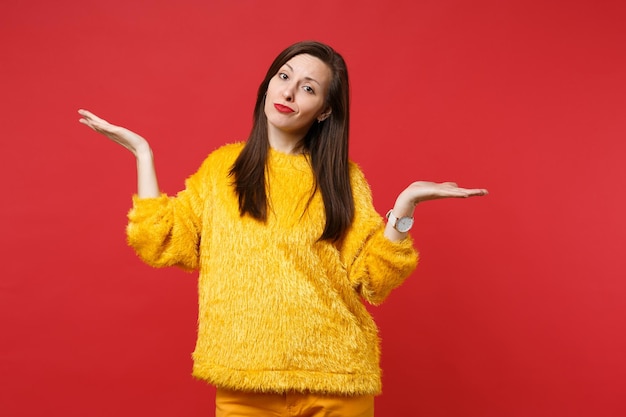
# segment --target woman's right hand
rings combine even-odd
[[[138,188],[137,195],[141,198],[154,198],[159,196],[160,193],[153,158],[152,151],[147,141],[139,135],[125,128],[111,124],[105,120],[98,117],[89,111],[80,109],[78,112],[82,117],[79,121],[83,124],[87,125],[95,131],[104,135],[113,141],[123,146],[128,149],[135,155],[137,163],[137,174]]]
[[[143,151],[149,151],[150,149],[149,145],[146,139],[135,133],[123,127],[114,125],[86,110],[81,109],[78,112],[82,117],[79,122],[91,128],[95,131],[104,135],[113,141],[128,149],[136,156]]]

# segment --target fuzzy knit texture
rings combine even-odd
[[[413,272],[419,258],[410,237],[396,243],[384,237],[384,221],[374,208],[370,188],[357,164],[349,164],[355,204],[354,220],[342,242],[317,241],[324,228],[325,214],[320,192],[311,195],[315,185],[309,159],[303,155],[289,155],[270,149],[267,168],[268,218],[265,223],[240,214],[229,170],[243,147],[243,142],[222,146],[210,154],[196,173],[187,179],[185,189],[172,198],[164,194],[156,198],[141,199],[134,196],[127,229],[128,241],[142,260],[155,267],[178,266],[187,270],[199,270],[198,288],[199,298],[198,336],[194,354],[193,375],[218,387],[248,391],[281,393],[291,391],[344,395],[375,395],[381,393],[380,344],[377,328],[363,301],[378,305]]]

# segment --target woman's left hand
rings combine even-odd
[[[477,196],[483,196],[488,194],[487,189],[475,188],[471,189],[458,187],[457,183],[451,182],[438,183],[426,181],[418,181],[411,184],[398,195],[396,202],[392,210],[394,216],[398,218],[406,216],[413,217],[413,212],[417,204],[424,201],[448,198],[465,198]],[[400,232],[388,223],[385,232],[385,236],[394,242],[406,238],[407,232]]]
[[[475,188],[471,189],[459,187],[455,182],[447,182],[439,183],[424,181],[418,181],[412,183],[404,190],[399,194],[398,199],[411,204],[414,206],[421,202],[431,200],[447,198],[466,198],[476,196],[483,196],[489,193],[486,189]]]

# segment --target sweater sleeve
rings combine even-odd
[[[185,181],[185,189],[173,197],[163,194],[155,198],[141,198],[133,195],[133,206],[128,215],[129,222],[126,229],[128,243],[142,260],[148,264],[155,267],[177,266],[187,270],[194,270],[198,268],[199,262],[199,246],[206,192],[208,180],[208,164],[206,160],[198,171]]]
[[[355,207],[355,216],[352,225],[348,231],[341,246],[343,259],[351,282],[365,300],[372,304],[377,305],[383,302],[393,289],[401,285],[404,281],[416,268],[418,261],[418,254],[414,247],[411,236],[397,242],[391,241],[384,234],[385,222],[374,208],[370,188],[361,171],[354,164],[351,169],[351,175]]]

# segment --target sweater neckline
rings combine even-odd
[[[291,154],[285,153],[270,147],[268,155],[268,162],[273,166],[279,167],[300,168],[310,168],[309,159],[308,154],[301,153],[299,154]]]

